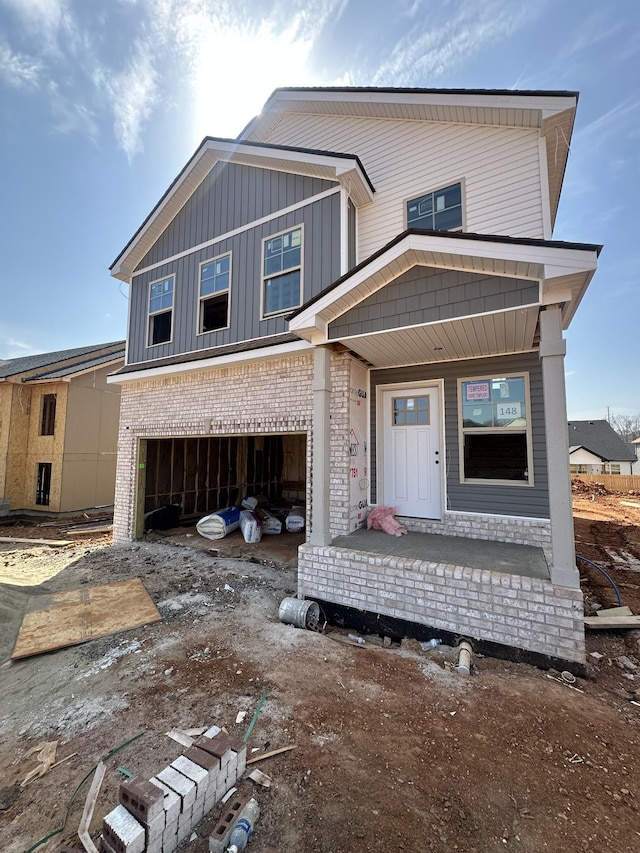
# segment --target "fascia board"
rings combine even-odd
[[[286,112],[289,104],[298,104],[298,111],[306,104],[311,112],[315,103],[349,103],[396,104],[400,106],[413,106],[460,107],[517,110],[538,113],[538,126],[544,120],[568,109],[575,109],[577,104],[577,96],[572,94],[551,95],[541,92],[524,93],[494,92],[413,92],[386,90],[335,91],[319,89],[315,91],[295,91],[278,90],[270,97],[261,114],[254,119],[242,133],[245,138],[255,133],[262,121],[273,112],[279,113]]]

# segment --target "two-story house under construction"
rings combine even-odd
[[[204,514],[240,500],[243,494],[298,487],[306,497],[308,541],[299,548],[298,594],[339,606],[565,660],[584,661],[582,598],[573,544],[564,375],[564,334],[596,269],[599,245],[553,241],[552,232],[574,124],[576,92],[329,88],[278,89],[236,140],[206,138],[112,265],[112,274],[131,286],[126,365],[112,380],[122,384],[115,522],[116,538],[124,542],[142,535],[144,514],[163,502],[179,502],[185,515]],[[410,532],[400,539],[363,529],[368,507],[391,505]]]

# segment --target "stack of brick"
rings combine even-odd
[[[172,853],[243,774],[246,766],[246,746],[242,741],[223,732],[216,725],[197,739],[183,754],[149,780],[134,777],[121,784],[119,796],[120,804],[104,818],[100,847],[101,853]]]

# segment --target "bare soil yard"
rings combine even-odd
[[[589,632],[587,678],[578,677],[572,689],[539,668],[478,656],[469,678],[455,673],[456,650],[444,646],[426,653],[412,640],[385,649],[372,640],[363,646],[345,644],[347,631],[329,627],[325,635],[284,625],[278,619],[279,602],[296,590],[295,541],[274,537],[262,547],[245,545],[238,533],[215,544],[181,528],[128,546],[113,546],[108,535],[83,537],[64,547],[0,543],[0,665],[0,776],[0,851],[23,853],[66,821],[65,829],[37,850],[82,850],[76,834],[89,783],[69,802],[79,783],[103,755],[141,732],[143,736],[110,758],[91,830],[97,833],[103,816],[116,804],[122,768],[149,778],[183,750],[165,734],[168,730],[216,724],[243,738],[263,695],[267,696],[248,740],[249,757],[292,743],[296,749],[256,764],[273,779],[267,790],[244,778],[239,792],[254,792],[263,809],[249,848],[255,852],[295,850],[310,853],[355,853],[362,850],[462,851],[466,853],[610,851],[636,853],[640,848],[640,631]],[[160,622],[15,662],[9,660],[23,614],[48,592],[81,588],[140,577],[163,618]],[[633,613],[640,613],[640,496],[615,494],[579,485],[575,494],[576,552],[607,569]],[[35,765],[34,756],[24,757],[37,743],[58,740],[57,758],[73,757],[18,791],[15,787]],[[615,606],[614,590],[595,568],[581,561],[587,608]],[[0,526],[0,536],[62,539],[65,535],[53,526]],[[191,853],[208,851],[207,837],[219,814],[214,810],[203,822],[200,836],[180,848]]]

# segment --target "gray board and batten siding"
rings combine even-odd
[[[218,162],[212,168],[171,223],[144,257],[137,268],[141,269],[261,218],[276,213],[280,210],[337,186],[335,182],[311,177],[237,164]]]
[[[537,352],[514,355],[376,370],[370,372],[370,395],[371,429],[370,458],[372,502],[376,503],[376,451],[377,445],[376,392],[377,386],[403,382],[427,383],[431,380],[444,380],[444,420],[445,424],[444,451],[446,462],[446,510],[453,511],[549,519],[548,485],[541,363]],[[458,380],[525,372],[529,374],[534,477],[534,486],[510,486],[506,484],[461,483],[459,465]]]
[[[368,334],[381,331],[514,308],[529,304],[536,304],[539,299],[539,284],[528,280],[484,275],[459,271],[441,271],[422,266],[415,266],[331,323],[329,327],[329,339],[337,339],[348,335]]]
[[[138,267],[154,263],[153,258],[170,257],[265,216],[274,215],[268,221],[134,276],[132,281],[128,363],[138,363],[285,333],[288,329],[285,313],[261,321],[262,242],[265,237],[303,225],[302,301],[306,301],[319,293],[340,276],[340,193],[336,193],[280,216],[277,211],[336,186],[334,182],[249,167],[230,165],[221,171],[219,182],[211,181],[208,193],[202,195],[200,187]],[[199,264],[227,252],[231,252],[230,316],[228,328],[197,335],[199,303]],[[171,342],[147,347],[149,283],[172,275],[174,279],[173,329]],[[198,215],[212,220],[200,225]]]

